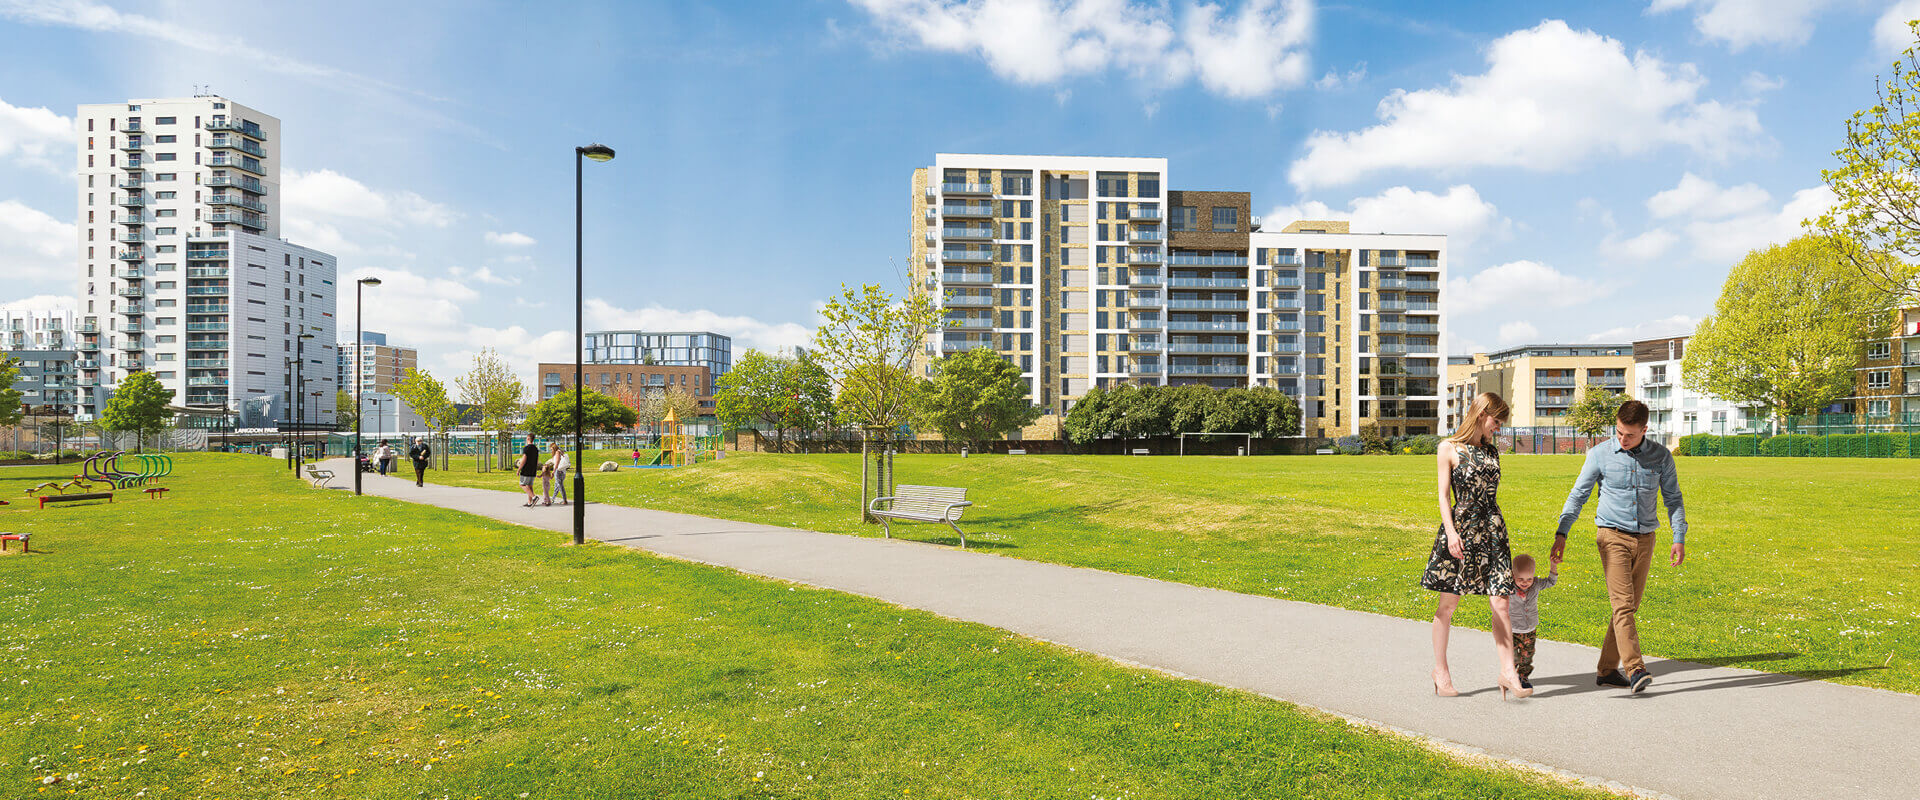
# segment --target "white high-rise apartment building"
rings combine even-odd
[[[73,350],[78,340],[76,329],[77,316],[72,308],[13,310],[0,309],[0,351],[19,350]]]
[[[279,119],[215,95],[80,106],[78,110],[81,414],[99,415],[110,392],[132,372],[149,371],[174,393],[175,405],[235,409],[249,426],[293,421],[293,363],[299,353],[307,397],[301,421],[311,424],[333,421],[336,374],[336,259],[328,254],[286,242],[279,237]]]
[[[1440,376],[1446,239],[1443,235],[1350,232],[1347,222],[1295,222],[1278,231],[1263,231],[1246,192],[1170,190],[1167,159],[1015,155],[941,154],[913,174],[910,255],[915,290],[929,292],[943,308],[948,325],[929,338],[928,358],[986,346],[1020,367],[1048,428],[1088,389],[1129,383],[1273,387],[1300,402],[1305,436],[1337,438],[1376,424],[1384,435],[1438,433],[1446,428]]]

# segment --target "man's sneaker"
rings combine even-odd
[[[1652,682],[1652,677],[1646,670],[1642,669],[1637,671],[1629,678],[1632,693],[1639,693],[1645,690]]]
[[[1631,686],[1629,682],[1622,674],[1619,670],[1615,669],[1599,675],[1596,678],[1596,685],[1601,686],[1611,686],[1626,687]]]

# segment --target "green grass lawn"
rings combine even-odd
[[[1211,458],[1068,456],[898,456],[896,481],[970,487],[969,544],[991,552],[1412,618],[1429,617],[1435,597],[1417,585],[1438,524],[1432,456]],[[1920,460],[1682,458],[1679,466],[1691,524],[1687,564],[1677,570],[1665,566],[1665,531],[1639,619],[1643,645],[1651,654],[1913,692],[1920,691],[1920,532]],[[608,502],[833,532],[878,536],[878,528],[857,523],[858,455],[742,455],[685,469],[589,473],[589,497]],[[1562,505],[1581,464],[1580,456],[1508,456],[1501,498],[1516,552],[1530,551],[1544,560]],[[1571,538],[1561,584],[1542,595],[1542,637],[1600,645],[1609,610],[1594,545],[1591,501]],[[453,471],[433,480],[511,489],[511,478]],[[895,526],[898,535],[951,542],[943,526]],[[1485,628],[1486,603],[1468,601],[1457,621]]]
[[[565,547],[566,537],[429,507],[312,489],[266,457],[180,456],[171,498],[33,510],[0,507],[0,530],[32,530],[37,553],[0,558],[0,595],[10,599],[0,638],[0,783],[0,796],[451,798],[850,798],[1605,797],[1528,774],[1470,764],[1271,700],[1141,671],[996,631],[830,591],[807,589],[610,546]],[[0,498],[23,500],[22,490],[63,470],[0,468]],[[738,459],[723,466],[768,468],[783,462]]]

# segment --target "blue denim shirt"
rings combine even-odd
[[[1622,449],[1616,436],[1592,447],[1561,514],[1557,536],[1567,536],[1597,483],[1600,491],[1595,514],[1596,525],[1633,533],[1653,533],[1659,526],[1656,502],[1663,498],[1669,512],[1674,544],[1684,543],[1687,527],[1674,459],[1666,446],[1645,439],[1633,450]]]

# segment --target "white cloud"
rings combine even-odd
[[[1501,312],[1532,311],[1543,308],[1572,306],[1607,295],[1612,289],[1588,280],[1564,274],[1550,266],[1529,260],[1519,260],[1490,267],[1471,276],[1450,279],[1447,286],[1450,314],[1464,315],[1486,310]]]
[[[1502,347],[1530,343],[1538,340],[1539,331],[1533,324],[1523,321],[1512,321],[1501,324],[1498,329],[1498,341]]]
[[[55,156],[70,157],[70,149],[74,144],[73,119],[58,114],[45,107],[35,108],[13,106],[0,99],[0,159],[17,158],[24,164],[64,174],[68,173],[73,169],[71,161],[56,162]]]
[[[1611,234],[1602,240],[1599,248],[1602,255],[1612,259],[1640,262],[1654,261],[1667,253],[1680,239],[1679,235],[1665,229],[1655,228],[1633,237],[1622,240]]]
[[[1716,219],[1750,212],[1768,202],[1770,194],[1756,184],[1750,183],[1725,188],[1687,171],[1675,187],[1655,194],[1646,203],[1648,209],[1654,216],[1663,218],[1685,215],[1700,218]]]
[[[536,244],[536,240],[530,236],[517,232],[502,233],[489,231],[484,236],[486,243],[491,245],[509,247],[529,247]]]
[[[1367,72],[1367,62],[1360,62],[1355,69],[1343,74],[1336,71],[1330,70],[1314,84],[1315,88],[1325,91],[1331,91],[1347,88],[1365,79]]]
[[[447,206],[433,202],[411,191],[377,191],[352,178],[328,169],[310,172],[289,171],[282,181],[284,205],[290,216],[304,214],[326,217],[366,220],[384,224],[409,224],[443,228],[452,224],[460,215]]]
[[[1735,52],[1755,44],[1800,45],[1806,41],[1813,28],[1813,18],[1832,2],[1828,0],[1653,0],[1646,12],[1650,14],[1659,14],[1687,8],[1695,8],[1694,27],[1705,38],[1726,43]]]
[[[1616,327],[1587,336],[1584,341],[1616,343],[1689,335],[1698,327],[1699,319],[1683,314],[1627,326]]]
[[[1899,54],[1915,44],[1915,36],[1907,22],[1920,18],[1920,0],[1900,0],[1887,9],[1876,21],[1873,28],[1874,44],[1882,56],[1889,57]]]
[[[1782,205],[1774,208],[1771,194],[1753,183],[1725,187],[1688,171],[1674,188],[1657,193],[1646,202],[1653,216],[1678,222],[1692,246],[1693,257],[1706,261],[1727,263],[1741,258],[1752,249],[1783,243],[1802,235],[1801,220],[1822,213],[1835,203],[1835,195],[1824,185],[1798,191]],[[1657,228],[1635,239],[1657,234],[1672,236]]]
[[[1392,187],[1377,195],[1352,199],[1346,211],[1338,211],[1321,202],[1311,201],[1275,208],[1263,217],[1263,226],[1275,230],[1293,221],[1305,219],[1347,219],[1355,232],[1431,233],[1447,235],[1450,250],[1456,253],[1469,251],[1483,237],[1503,238],[1511,233],[1513,221],[1501,215],[1495,205],[1483,199],[1472,185],[1461,184],[1449,187],[1444,194],[1415,190],[1405,186]]]
[[[1774,91],[1784,87],[1786,83],[1784,77],[1770,76],[1758,71],[1752,71],[1742,80],[1742,86],[1749,94],[1758,95]]]
[[[493,285],[512,286],[522,283],[519,277],[496,274],[489,266],[483,266],[472,270],[464,270],[458,267],[449,268],[449,273],[457,278],[467,279]]]
[[[1692,64],[1670,65],[1642,51],[1629,56],[1620,42],[1589,31],[1574,31],[1563,21],[1551,20],[1496,40],[1487,53],[1486,73],[1454,77],[1449,86],[1410,92],[1397,89],[1378,105],[1379,125],[1349,133],[1315,131],[1306,142],[1306,153],[1290,167],[1290,180],[1301,188],[1347,183],[1373,172],[1392,169],[1462,170],[1484,166],[1507,166],[1539,171],[1565,170],[1595,158],[1637,156],[1665,146],[1679,146],[1716,159],[1755,149],[1765,140],[1755,111],[1698,98],[1706,82]]]
[[[77,298],[63,295],[36,295],[0,303],[0,311],[15,312],[42,312],[64,310],[75,310],[81,307]]]
[[[996,75],[1018,83],[1036,85],[1117,69],[1158,86],[1174,86],[1195,77],[1210,91],[1236,98],[1260,97],[1308,80],[1306,48],[1312,30],[1313,6],[1305,0],[1248,0],[1236,15],[1208,2],[1187,4],[1177,20],[1166,3],[1138,4],[1122,0],[853,0],[902,44],[937,51],[979,55]]]
[[[1464,355],[1487,352],[1487,348],[1478,341],[1463,337],[1454,329],[1450,327],[1443,334],[1443,343],[1445,352],[1452,355]]]
[[[0,269],[8,278],[8,289],[14,281],[31,282],[73,279],[78,261],[77,244],[78,235],[76,227],[15,200],[0,201]]]
[[[588,299],[585,303],[586,324],[589,329],[694,330],[725,334],[733,338],[733,350],[736,356],[749,348],[772,352],[780,349],[809,345],[815,328],[791,322],[767,322],[752,317],[722,314],[708,310],[684,311],[653,306],[637,309],[621,308],[598,299]]]

